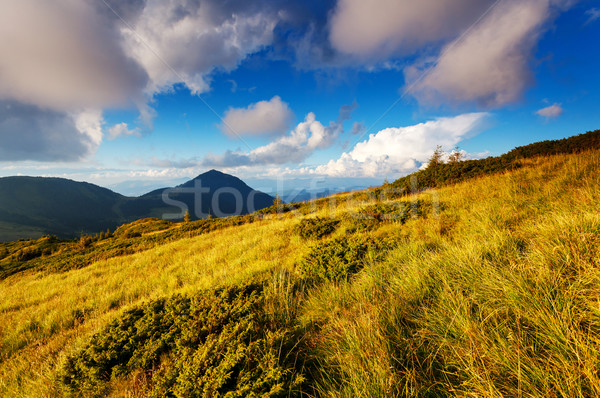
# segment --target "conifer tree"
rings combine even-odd
[[[455,146],[454,150],[452,152],[449,156],[448,162],[451,163],[456,163],[460,161],[463,158],[463,154],[460,150],[458,146]]]
[[[441,146],[439,145],[438,144],[435,150],[429,160],[428,164],[428,168],[433,168],[438,166],[439,165],[444,163],[443,160],[443,155],[444,153]]]

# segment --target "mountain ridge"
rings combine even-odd
[[[162,215],[171,215],[170,219],[182,218],[185,210],[189,211],[193,219],[205,218],[209,213],[218,216],[233,215],[237,209],[240,215],[272,205],[273,198],[265,193],[254,190],[238,178],[213,169],[177,186],[158,189],[136,197],[125,196],[106,188],[91,183],[56,177],[12,176],[0,178],[0,242],[25,238],[36,238],[45,234],[54,235],[64,238],[73,238],[81,234],[98,233],[141,218],[152,217],[163,218]],[[240,192],[234,196],[218,192],[220,188],[226,188],[231,192]],[[207,188],[209,192],[194,192],[194,188],[198,186]],[[169,204],[164,201],[166,192],[168,192]],[[195,208],[196,203],[201,203],[200,209]],[[216,204],[219,211],[213,211]],[[218,195],[215,201],[214,194]]]

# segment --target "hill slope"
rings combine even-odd
[[[50,233],[62,236],[75,237],[82,231],[102,231],[120,224],[125,219],[119,211],[117,205],[127,198],[106,189],[92,184],[57,178],[29,177],[6,177],[0,179],[0,241],[12,240],[26,237],[39,236],[44,233]]]
[[[52,242],[64,250],[79,250],[89,258],[82,268],[51,268],[52,262],[60,260],[60,250],[44,254],[46,268],[31,268],[15,273],[0,282],[0,396],[203,396],[231,395],[347,397],[456,396],[600,396],[600,328],[600,219],[597,206],[600,199],[600,151],[583,151],[577,154],[522,159],[520,168],[386,201],[363,191],[319,200],[286,213],[173,223],[153,219],[125,226],[112,236],[73,247],[79,242]],[[120,243],[134,250],[102,258],[102,253]],[[17,248],[15,242],[0,246],[9,258]]]
[[[435,167],[430,167],[400,178],[391,184],[394,188],[409,192],[416,188],[431,187],[436,187],[459,182],[482,176],[516,169],[522,166],[524,160],[541,156],[550,156],[560,154],[576,153],[589,150],[600,149],[600,129],[579,135],[557,140],[547,140],[515,148],[507,153],[499,156],[449,163],[440,164]]]
[[[97,233],[109,229],[113,230],[121,224],[148,217],[161,217],[171,215],[171,219],[182,219],[181,205],[186,207],[195,218],[205,218],[212,209],[212,215],[221,216],[235,214],[245,214],[272,205],[273,198],[261,192],[254,190],[237,178],[212,169],[177,187],[160,189],[136,198],[129,198],[92,184],[57,178],[27,177],[10,177],[0,178],[0,241],[8,241],[23,238],[37,238],[44,234],[56,235],[62,238],[73,238],[82,234]],[[165,190],[172,191],[168,196],[171,202],[164,203],[163,196]],[[201,211],[196,212],[195,204],[198,199],[201,204]],[[201,192],[194,193],[194,187],[205,189]]]

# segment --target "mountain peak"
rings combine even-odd
[[[193,179],[198,179],[202,177],[221,176],[225,176],[229,175],[227,174],[215,169],[212,169],[208,171],[199,175]]]

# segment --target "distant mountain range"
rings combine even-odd
[[[206,218],[209,214],[216,217],[250,213],[273,204],[273,197],[251,188],[238,178],[212,169],[179,186],[155,190],[139,197],[127,197],[101,187],[88,183],[59,178],[31,177],[16,176],[0,178],[0,242],[25,238],[34,238],[46,234],[56,235],[62,238],[74,238],[81,234],[98,233],[141,218],[154,217],[174,220],[181,219],[187,209],[193,219]]]

